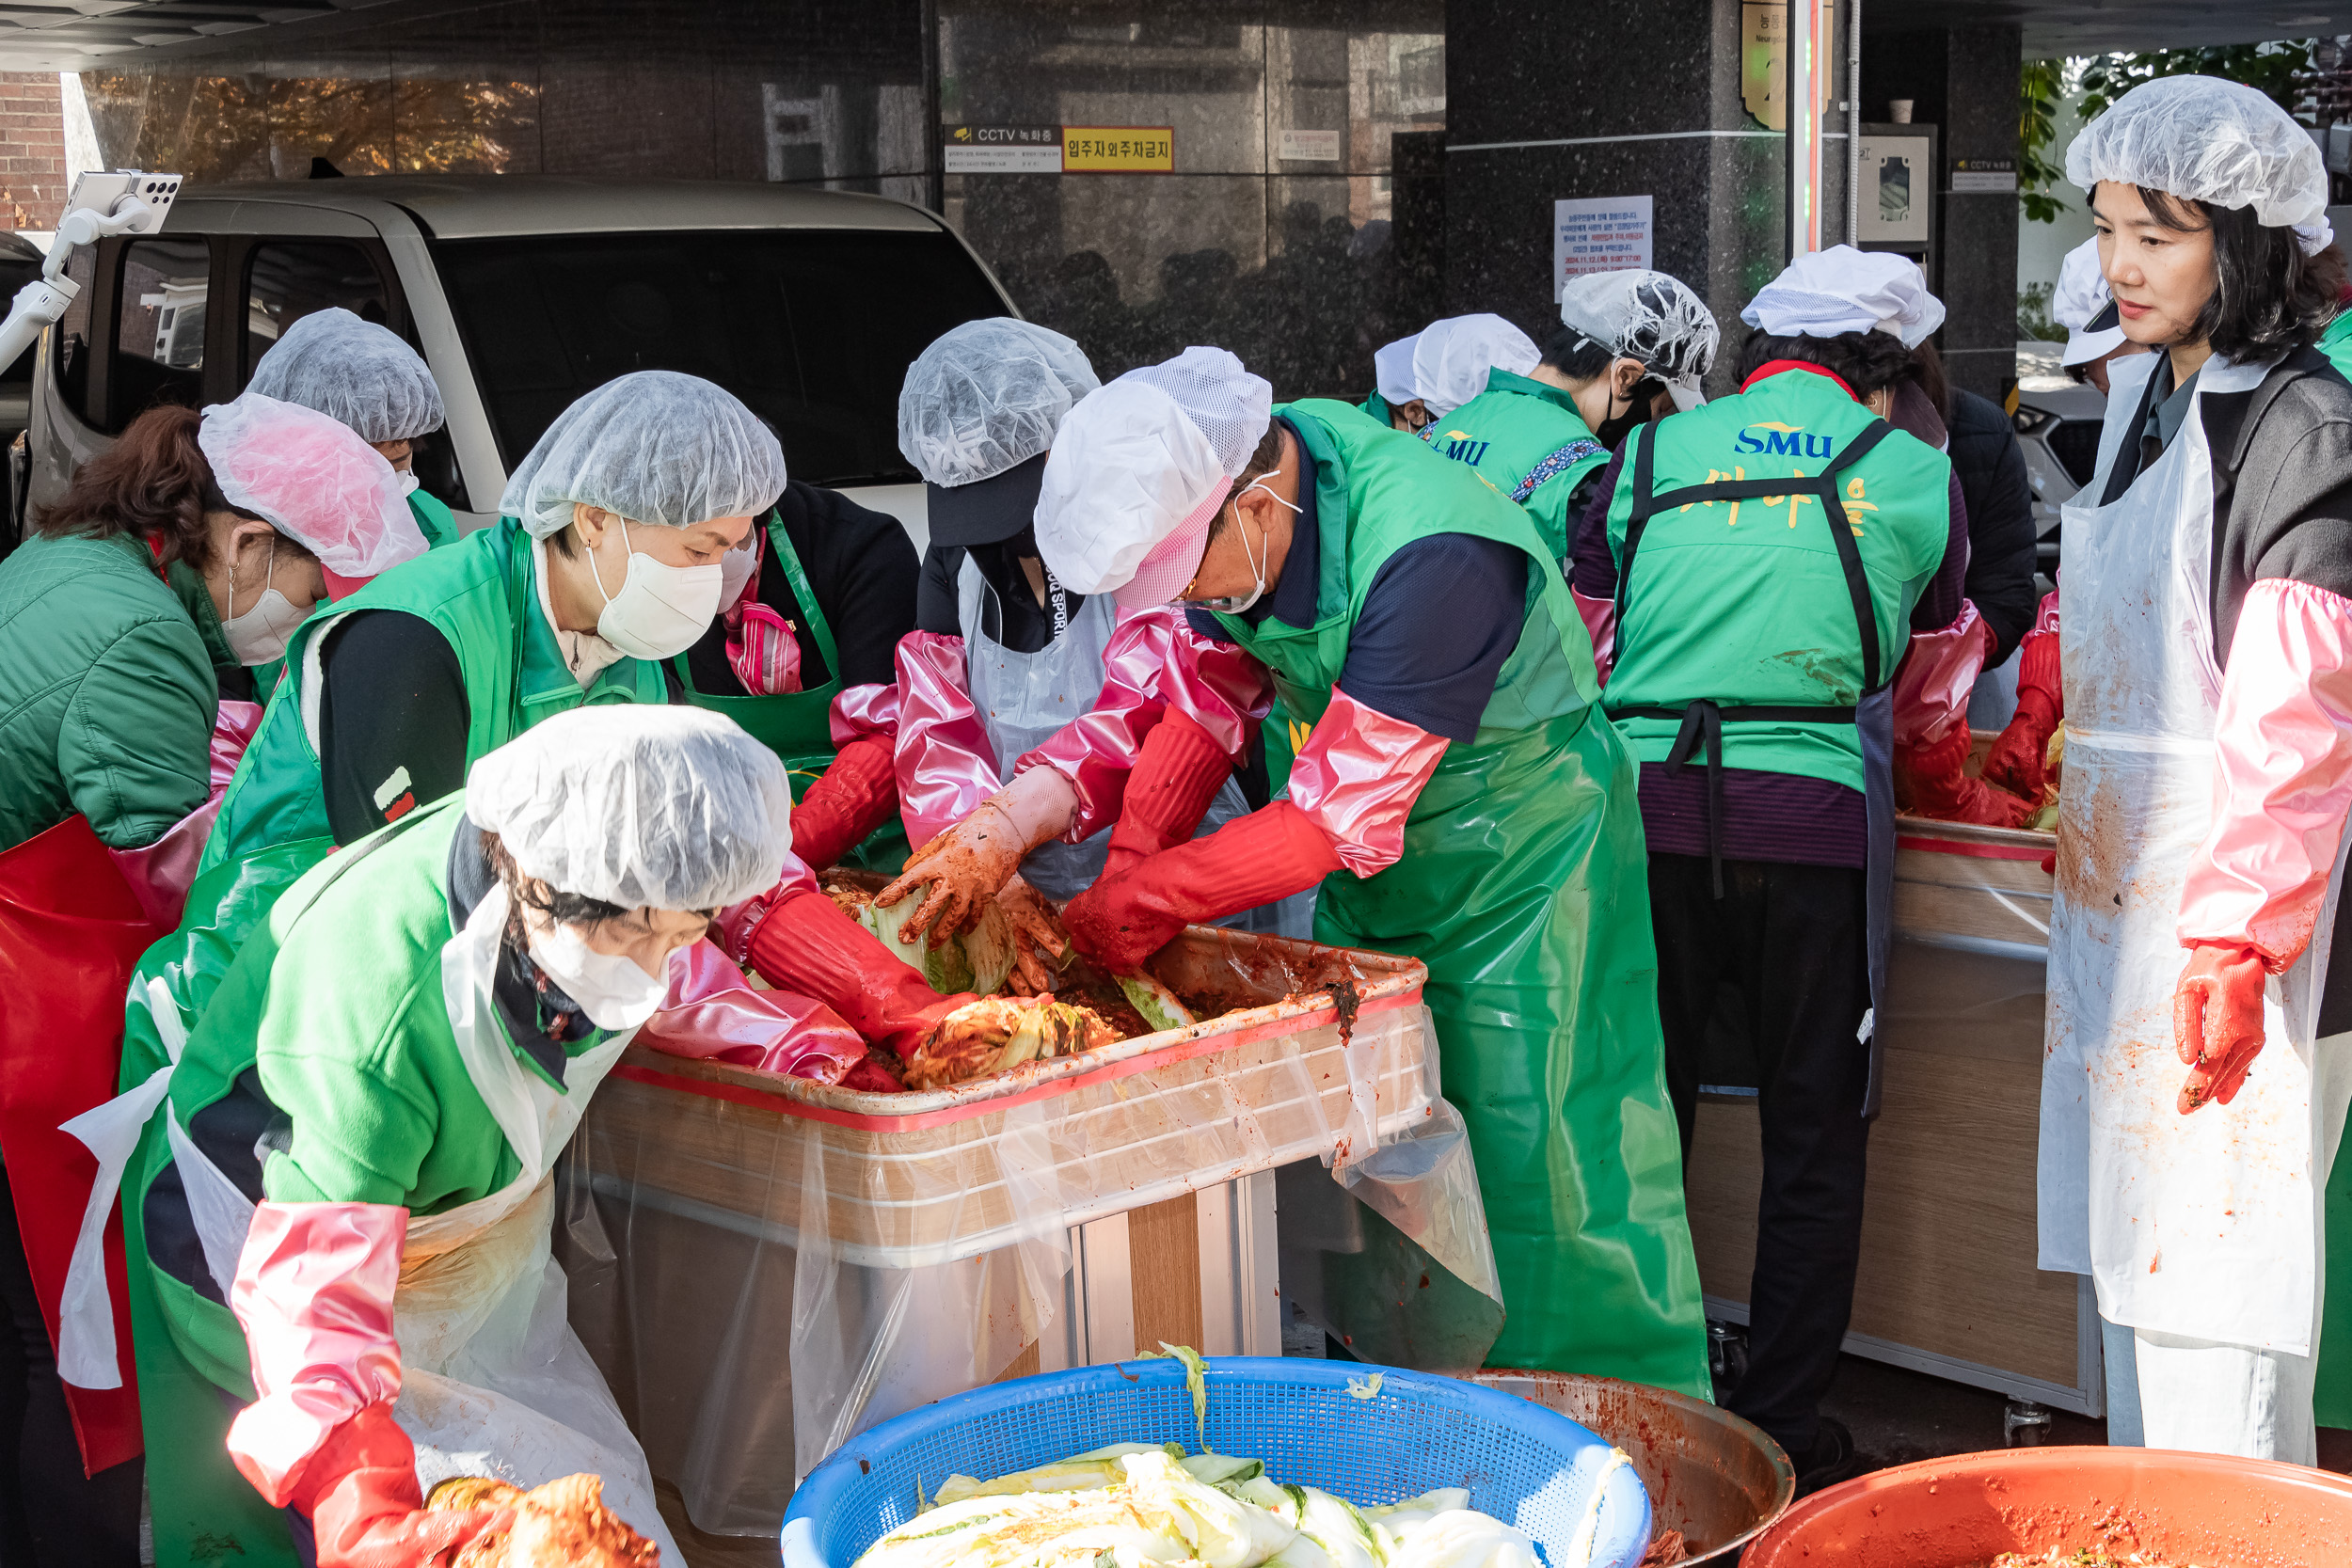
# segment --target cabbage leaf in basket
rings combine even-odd
[[[1148,1564],[1199,1563],[1201,1568],[1258,1568],[1294,1541],[1296,1532],[1266,1511],[1197,1480],[1163,1449],[1140,1447],[1115,1459],[1122,1478],[1112,1485],[1075,1491],[1031,1491],[997,1496],[968,1496],[919,1514],[886,1534],[861,1557],[857,1568],[1091,1568],[1107,1553],[1117,1568],[1142,1568]]]
[[[898,941],[903,926],[923,902],[919,889],[891,907],[878,907],[868,899],[849,911],[892,953],[919,972],[930,989],[946,996],[966,991],[984,997],[999,991],[1015,965],[1014,939],[1009,918],[993,898],[984,903],[978,926],[935,948],[925,933],[917,933],[913,943]]]
[[[1533,1539],[1490,1515],[1467,1510],[1448,1510],[1435,1514],[1406,1535],[1388,1562],[1388,1568],[1540,1568]],[[1581,1568],[1590,1561],[1588,1541],[1583,1558],[1562,1568]]]
[[[1110,1486],[1125,1479],[1119,1460],[1126,1454],[1163,1450],[1181,1462],[1184,1458],[1181,1445],[1156,1446],[1133,1442],[1110,1445],[1047,1465],[986,1481],[960,1474],[952,1475],[939,1486],[933,1504],[942,1506],[977,1497],[991,1497],[1037,1492],[1066,1492]]]

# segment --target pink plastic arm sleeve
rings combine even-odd
[[[837,694],[829,711],[830,738],[836,750],[860,737],[874,736],[895,741],[899,725],[900,706],[899,688],[894,683],[848,687]]]
[[[284,1507],[306,1464],[336,1428],[370,1405],[397,1397],[403,1370],[392,1311],[409,1211],[392,1205],[264,1202],[256,1207],[233,1282],[230,1304],[246,1338],[256,1400],[234,1418],[227,1444],[235,1465],[273,1506]]]
[[[1898,748],[1922,748],[1944,740],[1964,719],[1970,696],[1994,638],[1971,601],[1963,601],[1960,616],[1945,628],[1912,634],[1905,657],[1898,670],[1893,696],[1893,740]]]
[[[2034,624],[2030,630],[2055,632],[2059,629],[2060,618],[2060,587],[2054,587],[2052,592],[2043,596],[2038,608]]]
[[[206,801],[151,844],[135,849],[108,849],[108,853],[151,922],[166,928],[176,927],[183,912],[185,898],[227,787],[249,741],[257,731],[263,709],[260,705],[230,700],[220,702],[209,751],[210,791]]]
[[[1588,632],[1597,673],[1604,686],[1613,660],[1613,647],[1615,624],[1613,601],[1588,597],[1571,586],[1572,600]]]
[[[1449,744],[1447,739],[1371,709],[1335,688],[1333,699],[1295,760],[1290,776],[1290,800],[1328,836],[1343,865],[1365,879],[1395,863],[1403,852],[1405,821]]]
[[[641,1028],[637,1040],[665,1053],[686,1058],[718,1060],[760,1070],[828,1084],[837,1083],[866,1053],[866,1041],[826,1005],[789,990],[755,989],[738,965],[709,941],[698,942],[671,955],[670,992],[662,1007]]]
[[[2239,942],[2259,950],[2273,974],[2286,969],[2307,947],[2333,869],[2352,802],[2352,600],[2299,581],[2262,578],[2249,590],[2231,647],[2217,717],[2213,824],[2185,875],[2178,929],[2182,942]]]
[[[918,847],[969,814],[1003,783],[986,731],[970,697],[962,638],[914,631],[900,640],[896,654],[899,707],[895,766],[902,820],[911,844]]]
[[[1077,794],[1077,811],[1063,837],[1078,843],[1115,822],[1123,805],[1124,787],[1146,737],[1169,705],[1187,712],[1232,758],[1241,756],[1252,728],[1271,706],[1271,684],[1263,665],[1236,646],[1201,637],[1187,626],[1181,611],[1163,606],[1123,612],[1104,651],[1104,685],[1091,708],[1015,762],[1015,776],[1040,766],[1052,767],[1071,782]]]

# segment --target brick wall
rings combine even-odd
[[[65,154],[58,76],[54,72],[0,72],[0,228],[42,230],[55,229],[65,196]]]

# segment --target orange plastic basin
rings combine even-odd
[[[2352,1479],[2280,1463],[2133,1448],[2063,1447],[1969,1454],[1876,1472],[1801,1500],[1749,1548],[1742,1568],[1973,1568],[2002,1552],[2093,1547],[2185,1568],[2343,1568],[2352,1561]]]

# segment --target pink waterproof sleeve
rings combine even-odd
[[[740,968],[710,941],[701,941],[673,954],[670,962],[671,990],[662,1006],[640,1030],[637,1040],[665,1053],[691,1059],[710,1059],[827,1084],[835,1084],[867,1053],[865,1040],[826,1005],[789,990],[755,989]]]
[[[1335,687],[1333,698],[1294,762],[1290,777],[1290,800],[1328,836],[1342,863],[1362,879],[1396,863],[1403,851],[1405,820],[1449,745],[1448,739],[1369,708]]]
[[[108,854],[151,922],[167,929],[179,926],[185,899],[228,785],[264,712],[261,705],[230,700],[220,702],[209,751],[210,791],[206,801],[151,844],[135,849],[108,849]]]
[[[1995,637],[1972,602],[1963,601],[1960,616],[1945,628],[1912,634],[1905,657],[1898,669],[1893,694],[1893,739],[1897,748],[1922,748],[1941,741],[1964,721],[1969,699]]]
[[[370,1405],[396,1398],[402,1384],[402,1368],[392,1307],[409,1211],[391,1205],[263,1202],[256,1207],[232,1287],[230,1304],[246,1338],[256,1400],[234,1418],[227,1444],[235,1465],[273,1506],[285,1507],[305,1465],[334,1430]]]
[[[872,736],[894,740],[899,728],[900,696],[897,683],[848,687],[837,694],[829,711],[830,739],[836,750],[860,737]]]
[[[970,696],[962,638],[914,631],[900,640],[896,655],[899,701],[896,768],[902,820],[911,844],[918,847],[964,816],[1002,784],[992,745]]]
[[[1615,628],[1614,604],[1612,600],[1589,598],[1571,585],[1572,600],[1588,632],[1597,673],[1604,686],[1613,662],[1613,646]]]
[[[2178,929],[2182,942],[2238,942],[2257,949],[2273,974],[2287,969],[2308,945],[2333,870],[2352,802],[2352,600],[2302,582],[2262,578],[2249,590],[2231,647],[2217,717],[2213,824],[2185,875]]]
[[[2037,631],[2056,632],[2059,629],[2060,618],[2060,587],[2054,587],[2051,593],[2043,596],[2038,608],[2034,624],[2030,630]]]
[[[1063,838],[1075,844],[1115,822],[1123,805],[1125,783],[1136,765],[1144,740],[1169,705],[1198,721],[1230,757],[1241,756],[1250,731],[1271,705],[1271,684],[1263,665],[1236,646],[1203,637],[1192,630],[1178,609],[1155,607],[1123,612],[1104,651],[1104,685],[1091,708],[1015,762],[1015,773],[1048,765],[1066,776],[1077,792],[1078,810]]]

